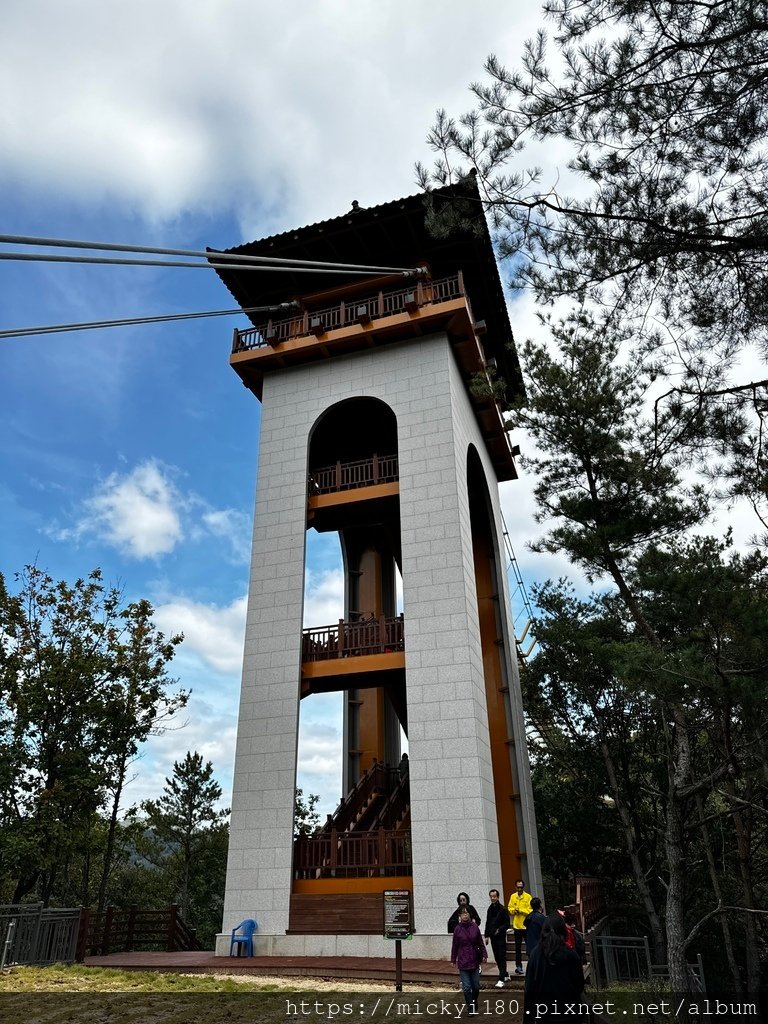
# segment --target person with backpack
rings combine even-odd
[[[459,919],[460,911],[465,907],[469,910],[470,918],[479,926],[481,922],[478,913],[471,904],[469,895],[464,892],[460,892],[457,896],[457,908],[448,919],[447,930],[449,934],[452,934]]]
[[[540,941],[529,958],[526,972],[523,1019],[527,1021],[558,1019],[566,1013],[589,1019],[589,1006],[582,1002],[584,986],[583,968],[577,953],[566,945],[566,921],[557,913],[546,918],[542,928]]]
[[[586,961],[585,941],[583,935],[576,927],[576,921],[571,912],[559,908],[558,913],[563,919],[566,927],[566,946],[571,949],[575,950],[580,959],[582,964]]]

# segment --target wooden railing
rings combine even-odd
[[[308,837],[300,837],[294,841],[294,875],[295,879],[369,877],[411,875],[412,869],[410,830],[389,830],[381,828],[364,832],[339,832],[333,830]]]
[[[278,319],[271,319],[254,327],[242,330],[234,329],[232,353],[277,345],[290,339],[313,334],[321,334],[355,323],[365,324],[374,320],[408,311],[415,311],[423,306],[457,298],[465,294],[461,271],[454,275],[432,281],[420,281],[404,288],[392,291],[379,291],[373,295],[340,302],[325,308],[305,311],[299,315]]]
[[[353,828],[362,810],[375,794],[387,795],[399,784],[400,774],[399,769],[390,767],[378,760],[361,776],[355,786],[342,800],[334,813],[329,815],[326,823],[319,831],[330,832],[333,828],[338,832],[346,831]]]
[[[588,931],[601,919],[605,916],[607,908],[604,885],[602,881],[593,877],[579,876],[576,879],[576,903],[578,907],[582,931]]]
[[[399,476],[397,455],[381,456],[373,454],[371,458],[347,463],[337,462],[333,465],[311,470],[308,479],[308,492],[310,496],[352,489],[356,488],[397,481]]]
[[[377,617],[373,616],[352,622],[341,620],[336,624],[325,626],[308,628],[303,631],[302,660],[308,662],[330,660],[339,658],[391,652],[404,650],[404,623],[402,614],[395,618]]]
[[[177,904],[160,910],[143,910],[135,906],[128,908],[107,907],[102,913],[83,908],[81,915],[76,958],[81,962],[87,955],[100,955],[137,950],[186,951],[201,950],[202,946],[197,942],[195,929],[190,928],[179,915]]]

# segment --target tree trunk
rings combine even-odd
[[[684,879],[685,865],[682,818],[674,783],[671,782],[668,793],[667,808],[667,822],[665,832],[665,849],[669,875],[668,880],[666,907],[667,957],[671,990],[676,993],[687,993],[691,984],[688,975],[686,952],[686,937],[684,911]]]
[[[705,852],[714,895],[720,905],[725,902],[710,839],[709,830],[704,820],[705,813],[703,799],[699,793],[696,798],[697,811],[702,822],[701,827],[702,840]],[[734,990],[737,994],[741,994],[743,989],[740,971],[734,955],[733,943],[728,918],[724,915],[720,915],[720,921],[723,937],[723,943],[729,968],[733,979]]]
[[[734,800],[732,806],[732,818],[736,839],[738,865],[742,884],[742,905],[749,910],[755,909],[755,902],[752,875],[750,811],[748,807],[742,811]],[[744,922],[745,954],[747,977],[747,990],[750,994],[759,992],[761,987],[761,977],[758,933],[756,915],[752,913],[743,914]],[[734,780],[729,775],[723,787],[730,796],[737,796]]]
[[[665,963],[665,939],[661,921],[652,896],[640,858],[636,836],[636,831],[630,812],[623,799],[620,789],[613,759],[606,740],[601,735],[600,746],[616,808],[621,818],[626,845],[630,858],[635,879],[643,906],[648,917],[654,944],[654,953],[657,963]]]
[[[680,705],[674,704],[670,708],[674,724],[671,736],[666,713],[663,714],[668,753],[668,782],[666,804],[666,824],[664,838],[668,875],[666,907],[667,959],[672,992],[683,994],[690,990],[686,953],[687,949],[685,922],[685,835],[683,803],[679,793],[689,780],[691,759],[685,713]]]
[[[99,888],[97,906],[98,910],[102,911],[106,903],[107,891],[112,862],[120,801],[126,772],[126,757],[123,756],[118,766],[117,781],[115,786],[104,853],[102,870]]]

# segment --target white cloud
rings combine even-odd
[[[235,509],[216,510],[193,492],[182,492],[175,481],[181,471],[149,458],[124,474],[113,472],[96,486],[93,494],[82,501],[75,526],[62,528],[55,524],[46,531],[55,539],[68,541],[94,538],[115,548],[124,555],[140,560],[168,555],[184,540],[203,542],[212,536],[226,541],[230,550],[230,561],[236,564],[248,564],[250,552],[251,517]]]
[[[231,558],[234,562],[248,564],[250,557],[252,520],[250,516],[240,511],[232,509],[212,510],[203,514],[202,521],[212,535],[226,540],[230,547]]]
[[[179,510],[182,500],[164,467],[152,459],[138,465],[126,475],[113,473],[97,486],[95,493],[83,502],[83,514],[74,528],[52,532],[60,539],[79,539],[85,536],[94,535],[130,557],[139,559],[150,558],[169,553],[184,536]]]
[[[156,799],[162,791],[167,777],[172,775],[174,761],[182,761],[188,751],[200,753],[205,761],[211,761],[216,779],[222,788],[221,807],[230,805],[237,719],[236,702],[224,708],[218,700],[215,705],[193,693],[186,708],[178,714],[162,734],[150,737],[142,747],[140,759],[134,763],[129,783],[124,792],[123,808],[147,799]]]
[[[396,0],[383,4],[370,0],[332,0],[315,6],[289,0],[280,5],[228,0],[213,5],[205,0],[134,0],[129,4],[7,0],[3,22],[4,59],[0,71],[0,88],[9,100],[0,114],[3,178],[55,189],[61,197],[130,204],[152,219],[171,218],[195,206],[209,210],[236,209],[250,229],[260,233],[278,208],[282,227],[305,218],[314,221],[346,210],[353,197],[368,205],[414,190],[413,160],[428,155],[423,140],[439,105],[459,114],[473,102],[466,88],[490,50],[517,55],[523,37],[532,33],[540,16],[536,7],[514,13],[500,0],[483,3],[480,11],[460,0],[443,0],[437,19],[434,7]]]
[[[184,649],[194,651],[209,665],[217,671],[239,673],[242,663],[247,598],[243,595],[224,607],[196,602],[183,597],[174,598],[156,606],[154,616],[157,626],[166,634],[184,632]]]
[[[307,697],[301,704],[297,765],[297,785],[303,789],[305,794],[316,794],[321,798],[317,808],[322,817],[334,811],[341,797],[342,757],[342,698],[341,694],[320,694]]]
[[[304,627],[327,625],[338,621],[344,615],[344,580],[342,570],[334,569],[320,573],[314,572],[308,568],[306,573],[304,611]]]

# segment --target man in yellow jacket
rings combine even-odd
[[[515,971],[518,975],[523,974],[522,959],[522,944],[526,934],[524,920],[531,911],[531,894],[525,891],[523,880],[519,879],[516,882],[516,891],[511,895],[508,905],[508,909],[511,919],[515,942],[515,958],[516,964]]]

